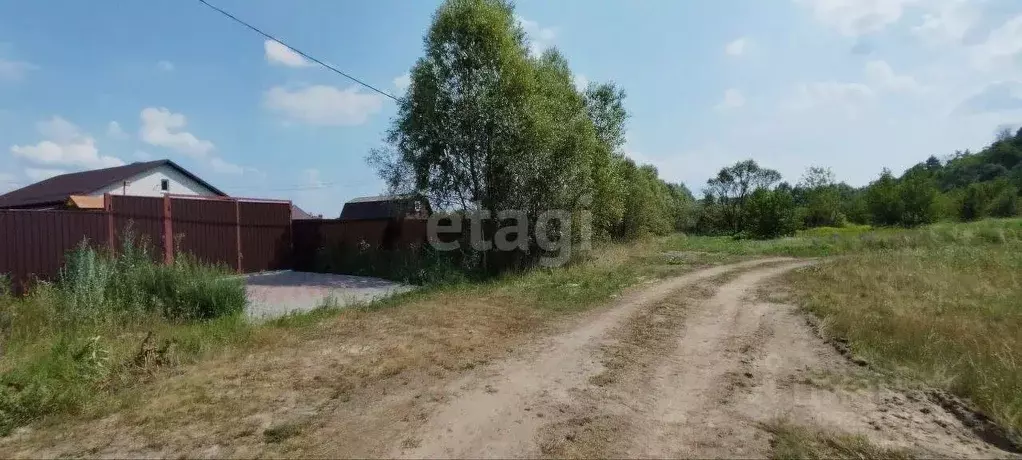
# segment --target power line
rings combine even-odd
[[[197,0],[202,4],[216,11],[234,21],[267,38],[277,42],[294,52],[322,66],[355,82],[363,86],[395,101],[400,101],[397,97],[373,86],[334,67],[292,46],[272,35],[256,27],[224,10],[211,4],[205,0]]]

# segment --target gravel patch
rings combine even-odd
[[[345,275],[287,271],[274,272],[245,275],[247,298],[246,313],[252,318],[268,319],[286,315],[287,313],[309,311],[328,304],[337,307],[341,307],[368,302],[412,290],[413,286],[376,278]]]

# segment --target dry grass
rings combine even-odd
[[[244,342],[196,363],[163,369],[148,383],[121,390],[80,414],[55,416],[34,425],[32,429],[0,441],[0,456],[112,455],[117,456],[166,455],[204,456],[309,455],[348,456],[384,455],[387,448],[405,441],[405,433],[423,420],[428,406],[446,397],[440,390],[444,384],[479,365],[513,352],[565,316],[603,303],[630,285],[705,265],[704,259],[672,264],[657,256],[650,244],[606,247],[590,261],[559,269],[538,270],[481,284],[465,284],[428,289],[357,309],[327,310],[285,318],[252,328]]]
[[[975,406],[1012,432],[1016,439],[1022,431],[1022,332],[1022,241],[1008,240],[999,245],[959,245],[862,253],[835,260],[788,276],[799,300],[809,311],[822,318],[823,333],[847,339],[854,354],[863,358],[873,367],[895,376],[906,377],[971,400]]]
[[[774,436],[771,442],[772,451],[769,456],[774,459],[904,459],[915,458],[910,453],[900,450],[887,449],[873,444],[863,436],[830,433],[788,423],[784,421],[779,421],[763,426]]]

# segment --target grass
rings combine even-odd
[[[811,312],[823,318],[826,333],[848,339],[853,351],[879,369],[915,380],[969,399],[981,410],[1018,435],[1022,432],[1022,332],[1022,241],[1012,240],[996,246],[952,244],[935,248],[913,248],[853,255],[792,275],[791,279],[801,303]]]
[[[972,223],[941,223],[913,229],[887,228],[873,229],[867,226],[856,226],[838,229],[832,228],[818,228],[801,232],[794,237],[768,240],[735,239],[731,237],[709,237],[678,234],[665,238],[661,243],[661,249],[665,251],[717,253],[739,256],[757,256],[774,255],[800,257],[822,257],[866,252],[905,249],[933,249],[949,245],[997,247],[1007,242],[1022,240],[1022,219],[991,219]]]
[[[68,255],[67,264],[55,284],[40,284],[24,298],[0,295],[0,330],[3,354],[0,358],[0,435],[16,427],[51,414],[78,414],[107,395],[144,379],[160,367],[181,361],[187,361],[244,340],[251,328],[242,316],[245,301],[243,284],[221,269],[205,266],[183,256],[171,267],[154,264],[142,245],[128,238],[115,257],[84,245]]]
[[[770,457],[774,459],[842,459],[908,459],[915,457],[909,453],[901,450],[888,449],[874,445],[864,436],[858,435],[836,434],[792,424],[782,421],[765,424],[764,428],[774,436],[771,443],[772,447]]]

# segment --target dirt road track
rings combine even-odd
[[[848,373],[851,365],[813,334],[803,319],[789,307],[750,299],[753,289],[771,277],[810,263],[778,257],[703,270],[630,294],[568,332],[557,335],[516,357],[454,382],[445,390],[448,395],[421,428],[390,454],[399,457],[593,457],[762,457],[769,452],[769,435],[762,425],[780,419],[863,435],[880,445],[909,449],[926,454],[979,457],[996,456],[953,417],[934,404],[885,389],[854,391],[805,384],[806,376],[815,373]],[[737,278],[715,287],[713,280],[744,270]]]

